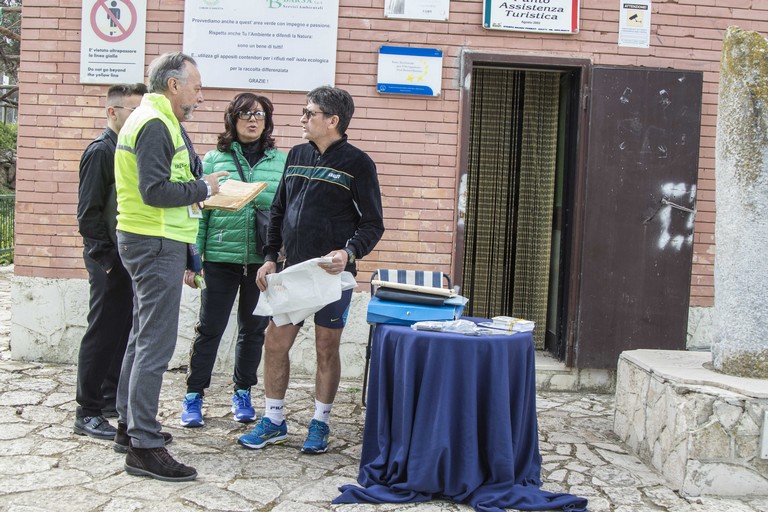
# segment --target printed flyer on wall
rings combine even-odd
[[[414,19],[444,21],[449,19],[449,0],[386,0],[384,13],[386,18],[395,18]]]
[[[651,4],[650,0],[640,0],[638,1],[628,2],[620,1],[619,32],[618,45],[625,47],[649,48],[650,44],[651,10]]]
[[[579,0],[484,0],[483,27],[488,29],[539,32],[577,33],[579,29]]]
[[[338,18],[338,0],[267,0],[260,2],[243,2],[239,0],[186,0],[185,4],[183,50],[197,61],[206,87],[295,91],[308,91],[320,85],[333,85],[335,77]]]

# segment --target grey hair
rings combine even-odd
[[[168,80],[172,78],[176,78],[183,82],[187,79],[187,71],[185,65],[185,61],[197,66],[196,61],[191,57],[181,52],[167,52],[154,59],[150,64],[148,69],[149,89],[149,93],[164,93],[168,88]]]

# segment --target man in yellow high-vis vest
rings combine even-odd
[[[131,277],[134,291],[133,325],[120,376],[117,395],[118,424],[114,447],[117,452],[126,452],[125,467],[127,474],[147,476],[166,481],[187,481],[197,478],[196,470],[175,460],[164,447],[171,437],[162,431],[157,418],[159,395],[163,377],[176,344],[182,283],[189,253],[196,240],[201,204],[219,189],[218,178],[229,174],[223,171],[202,177],[202,166],[181,124],[190,119],[196,107],[203,101],[201,77],[194,59],[180,52],[162,54],[149,66],[149,92],[125,123],[119,135],[115,159],[115,176],[118,208],[117,223],[118,252]]]

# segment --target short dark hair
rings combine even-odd
[[[321,86],[314,89],[307,94],[307,99],[309,103],[313,103],[328,115],[337,115],[339,118],[337,129],[340,135],[344,135],[348,127],[354,113],[354,102],[350,94],[346,91],[338,88],[327,86]]]
[[[123,98],[134,95],[142,96],[148,92],[147,86],[142,83],[137,83],[135,84],[115,84],[109,87],[107,94],[107,105],[113,105],[120,104]]]
[[[269,99],[265,97],[251,93],[240,93],[229,104],[224,114],[225,131],[218,135],[217,149],[223,152],[229,151],[233,141],[237,140],[237,131],[236,127],[238,113],[242,111],[251,111],[256,104],[265,112],[266,116],[264,119],[264,129],[259,140],[262,150],[270,149],[275,147],[275,142],[272,133],[274,128],[273,119],[273,105]]]
[[[154,59],[150,64],[148,69],[149,91],[155,93],[164,93],[168,88],[168,80],[175,77],[185,83],[187,78],[187,71],[184,64],[188,62],[197,67],[196,61],[192,57],[181,52],[167,52]]]

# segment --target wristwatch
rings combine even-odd
[[[353,250],[348,247],[344,247],[346,248],[344,249],[348,256],[348,263],[353,264],[355,263],[356,259],[356,257]]]

